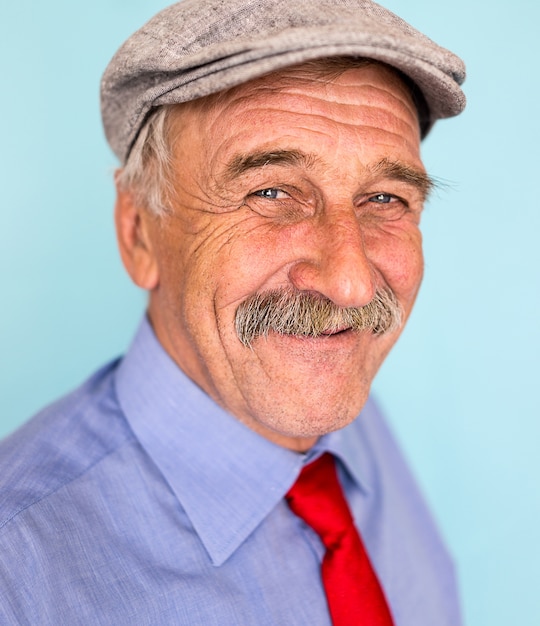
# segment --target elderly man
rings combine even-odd
[[[124,44],[105,73],[102,88],[103,119],[108,140],[124,166],[117,173],[116,225],[122,259],[133,281],[149,293],[148,312],[126,357],[103,368],[74,393],[50,407],[2,445],[0,622],[8,624],[96,624],[457,626],[460,622],[453,568],[414,483],[375,405],[368,398],[371,382],[410,313],[421,282],[423,266],[419,225],[423,205],[432,185],[420,158],[420,141],[437,119],[459,113],[464,107],[462,62],[383,8],[366,0],[186,0],[161,12]]]

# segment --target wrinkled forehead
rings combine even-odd
[[[367,78],[367,83],[372,76],[373,82],[382,83],[388,92],[392,92],[417,121],[419,136],[423,135],[423,125],[428,123],[426,103],[421,93],[409,79],[397,69],[382,63],[368,59],[358,59],[347,57],[335,57],[316,60],[282,69],[226,90],[171,107],[173,111],[172,120],[178,130],[195,117],[200,115],[212,117],[220,114],[225,110],[232,110],[244,107],[249,103],[270,103],[277,96],[282,103],[286,95],[290,96],[290,107],[294,108],[294,93],[315,94],[336,81],[347,83],[346,76],[360,72]],[[350,104],[355,105],[358,87],[352,87],[349,94]],[[372,95],[373,104],[376,105],[376,96]]]
[[[177,164],[197,161],[199,169],[215,174],[223,169],[236,172],[234,163],[249,163],[251,171],[257,165],[277,162],[281,165],[324,163],[323,171],[336,166],[336,157],[351,159],[358,165],[388,159],[397,160],[423,170],[420,154],[420,136],[419,117],[409,88],[396,71],[382,64],[369,62],[358,65],[300,65],[268,75],[223,92],[171,107],[168,136],[171,154]]]

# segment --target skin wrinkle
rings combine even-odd
[[[409,108],[409,114],[416,116],[414,106],[409,99],[398,98],[396,94],[387,88],[378,87],[373,84],[369,84],[362,88],[369,96],[370,105],[365,104],[358,106],[351,95],[351,102],[345,102],[330,99],[331,102],[336,102],[339,111],[350,108],[354,110],[356,120],[359,115],[376,108],[371,102],[375,98],[371,96],[383,95]],[[276,86],[269,89],[254,87],[247,90],[247,94],[238,94],[239,88],[235,88],[230,91],[231,99],[229,103],[231,110],[239,109],[243,103],[249,102],[251,97],[255,97],[266,91],[273,95],[278,91],[280,84],[279,79]],[[194,109],[200,108],[209,113],[213,113],[217,104],[223,102],[224,94],[219,97],[210,96],[208,99],[182,104],[183,109],[187,107]],[[311,107],[303,105],[309,112],[296,111],[296,115],[313,116],[313,102],[327,102],[323,97],[309,93],[308,97],[312,103]],[[290,89],[289,100],[293,105],[299,98],[290,97],[302,93],[305,99],[306,94],[298,90]],[[264,106],[260,108],[260,113],[266,113],[274,110],[270,104],[266,102]],[[309,91],[313,91],[313,84],[317,79],[313,81],[306,81],[305,85]],[[403,140],[406,134],[398,131],[395,135]],[[354,95],[354,85],[345,83],[345,87],[349,86]],[[328,81],[320,81],[324,87],[328,86]],[[219,123],[219,115],[213,123]],[[371,87],[373,94],[368,94]],[[213,127],[211,132],[216,132]],[[326,90],[324,95],[328,96]],[[392,77],[397,81],[396,76]],[[232,142],[234,146],[234,138]]]
[[[244,100],[248,100],[259,93],[276,93],[282,87],[287,87],[288,91],[291,96],[297,95],[305,97],[306,92],[312,92],[316,90],[317,86],[330,87],[330,81],[315,77],[304,81],[296,81],[278,80],[273,87],[255,87],[246,93],[240,96],[236,100],[232,98],[232,103],[240,103]],[[329,88],[324,91],[324,98],[315,93],[309,93],[310,100],[317,101],[334,102],[342,109],[346,107],[351,106],[356,109],[360,108],[369,109],[371,105],[365,104],[359,107],[354,99],[354,90],[356,86],[352,83],[341,82],[343,87],[342,94],[348,87],[351,92],[350,100],[346,99],[334,97]],[[363,87],[364,92],[369,96],[375,95],[383,93],[393,99],[401,103],[404,102],[388,89],[375,84],[367,82]],[[416,110],[412,101],[404,104],[408,109],[409,115],[416,116]],[[211,99],[208,104],[212,106]],[[297,87],[300,83],[301,88]]]
[[[367,102],[359,106],[354,100],[354,86],[351,86],[351,92],[350,99],[331,99],[325,91],[325,98],[313,93],[308,95],[311,106],[305,105],[308,111],[305,115],[313,114],[316,107],[317,103],[331,101],[337,105],[337,111],[341,112],[342,119],[338,121],[343,122],[349,111],[354,111],[354,119],[358,119],[358,115],[360,114],[369,116],[377,107],[381,97],[386,97],[391,100],[404,104],[408,109],[408,115],[415,115],[415,107],[404,102],[389,90],[380,88],[373,85],[365,85],[363,90],[367,97]],[[292,105],[297,101],[296,95],[306,97],[302,91],[291,89],[289,95],[289,99]],[[272,107],[267,104],[266,111],[272,111]],[[403,124],[407,125],[406,117],[402,116]],[[404,135],[399,134],[402,139]],[[304,114],[299,111],[299,115]]]
[[[410,171],[424,172],[419,155],[419,133],[408,92],[389,70],[373,66],[346,72],[333,81],[294,83],[294,97],[276,80],[264,94],[250,85],[220,98],[218,104],[191,106],[171,113],[171,127],[181,130],[173,153],[175,197],[170,214],[153,221],[141,214],[147,223],[157,278],[145,287],[151,290],[149,315],[155,331],[165,349],[191,379],[235,417],[260,434],[281,445],[300,450],[308,449],[320,434],[342,427],[357,415],[366,398],[372,378],[402,329],[379,336],[366,332],[347,332],[328,337],[307,339],[269,334],[267,340],[253,342],[252,350],[242,346],[233,327],[237,307],[253,294],[286,287],[327,298],[342,307],[364,306],[377,288],[391,287],[401,305],[404,322],[410,313],[422,276],[421,240],[417,225],[422,199],[417,184],[380,178],[372,169],[384,159],[407,166]],[[227,164],[236,155],[249,155],[292,150],[315,157],[308,167],[273,163],[251,168],[229,184],[221,184]],[[403,195],[412,208],[391,223],[375,218],[382,207],[366,197],[372,192]],[[274,201],[252,195],[254,191],[279,183],[290,185],[291,199]],[[367,87],[377,85],[374,103]]]
[[[370,105],[362,107],[354,107],[350,105],[351,110],[354,109],[355,113],[359,114],[363,108],[363,112],[366,118],[365,128],[369,128],[374,125],[370,117],[372,113],[377,108]],[[308,112],[296,111],[295,114],[298,118],[307,117],[314,119],[320,116],[321,121],[326,121],[322,115],[318,116],[312,112]],[[405,141],[404,135],[397,129],[393,134],[399,141]],[[342,125],[347,125],[354,127],[353,122],[348,122],[344,120],[340,120],[335,123]],[[379,118],[382,112],[378,109],[376,117]],[[267,109],[268,113],[275,111],[268,107]],[[388,117],[389,120],[393,120],[393,118],[389,112]],[[310,132],[313,132],[313,128],[309,128]],[[297,127],[302,127],[299,123]],[[376,118],[374,114],[372,118]],[[305,130],[309,130],[307,126]],[[407,124],[404,121],[404,126]]]

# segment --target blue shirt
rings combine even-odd
[[[330,626],[319,569],[324,550],[316,534],[290,511],[283,498],[304,464],[325,450],[334,453],[345,493],[392,610],[396,626],[458,626],[460,622],[453,567],[405,463],[373,402],[368,403],[354,424],[323,437],[308,454],[299,454],[266,441],[224,411],[182,373],[161,347],[145,320],[125,358],[102,369],[77,391],[49,407],[0,446],[0,624],[89,625]]]

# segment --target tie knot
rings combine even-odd
[[[326,453],[303,468],[297,480],[286,495],[286,499],[292,511],[314,530],[320,537],[327,548],[333,547],[353,526],[353,520],[338,479],[333,455]]]

